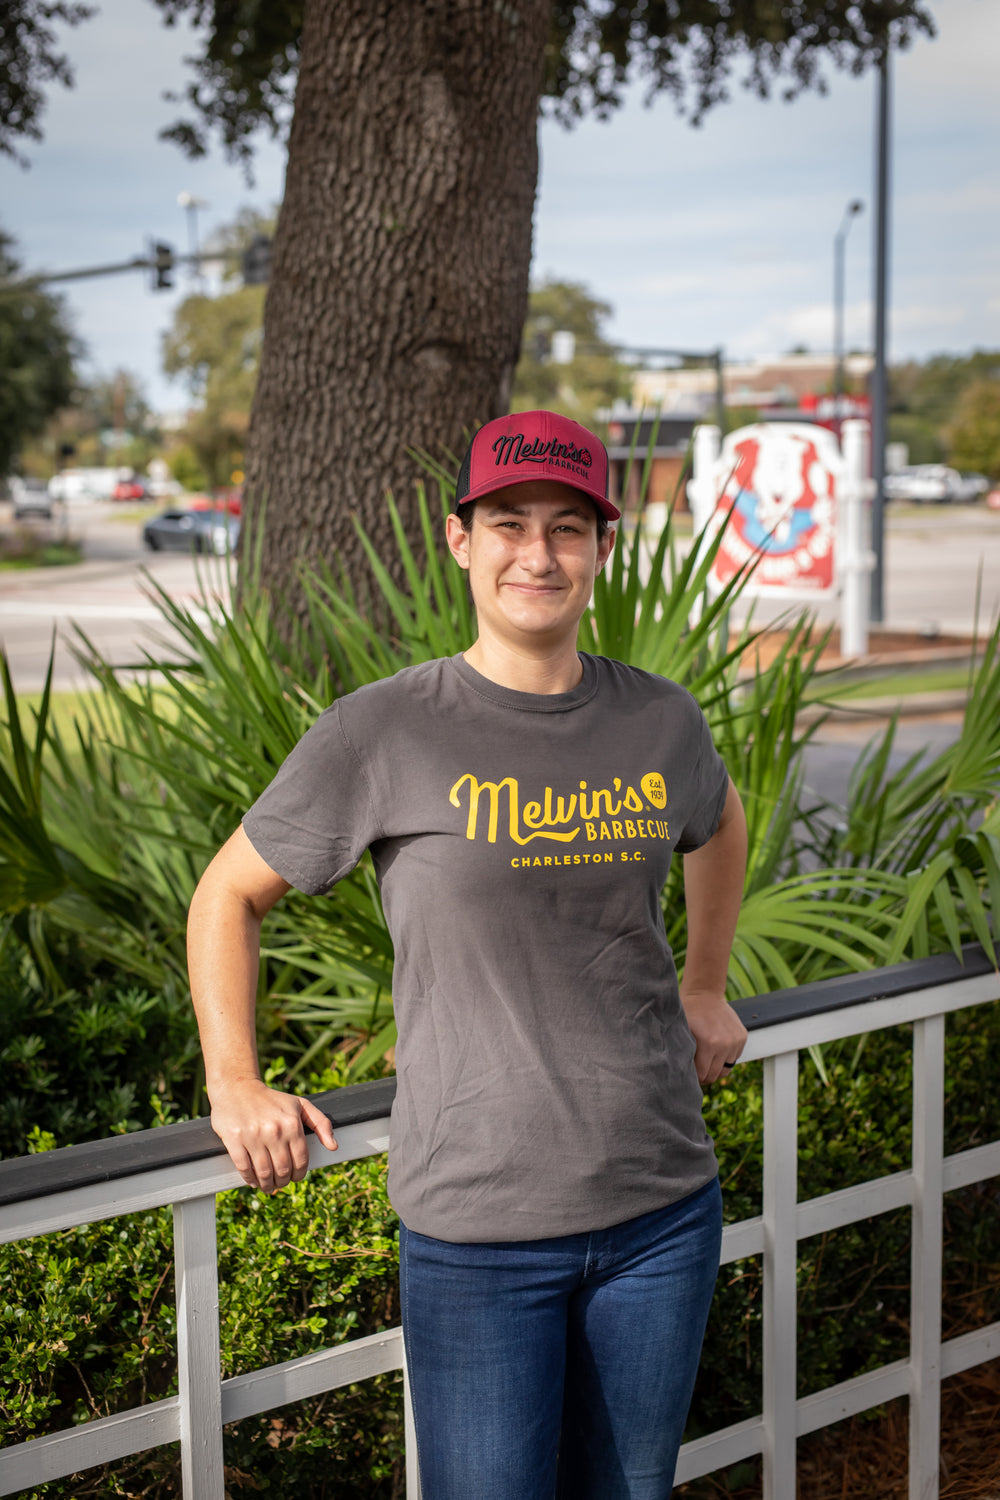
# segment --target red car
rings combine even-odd
[[[237,486],[227,489],[217,489],[212,495],[198,494],[190,497],[189,503],[192,510],[222,510],[233,516],[240,517],[242,509],[242,486]]]
[[[122,501],[139,500],[147,498],[148,492],[145,482],[137,478],[120,481],[113,488],[111,498],[116,501]]]

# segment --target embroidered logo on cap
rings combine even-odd
[[[491,447],[496,456],[496,467],[510,463],[517,465],[531,461],[538,462],[553,460],[590,469],[593,460],[589,450],[552,439],[543,443],[536,436],[528,446],[522,433],[501,435]]]

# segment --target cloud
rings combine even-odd
[[[905,90],[900,101],[903,123],[908,126],[912,117],[930,131],[941,120],[951,124],[957,112],[968,118],[977,116],[996,128],[996,91],[997,59],[1000,54],[1000,8],[991,0],[948,0],[932,7],[938,36],[932,42],[922,38],[897,60],[895,69]]]
[[[732,338],[727,342],[727,352],[750,357],[765,352],[780,352],[799,345],[818,351],[830,351],[833,343],[833,311],[831,302],[799,305],[772,310],[760,319],[734,330]],[[870,347],[872,316],[870,303],[866,300],[845,306],[845,348]]]
[[[807,260],[785,260],[764,255],[739,261],[727,267],[725,275],[725,294],[727,298],[756,296],[776,288],[788,288],[798,283],[809,283],[815,276],[815,265]],[[699,270],[655,272],[639,277],[633,285],[637,292],[665,299],[683,297],[702,291],[718,298],[721,292],[717,267],[710,266]]]
[[[902,335],[914,330],[921,331],[950,327],[960,324],[968,314],[968,309],[964,305],[955,303],[934,304],[894,305],[891,310],[892,329]]]

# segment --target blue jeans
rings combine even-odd
[[[604,1230],[535,1241],[453,1245],[400,1228],[400,1268],[402,1319],[424,1500],[665,1500],[670,1494],[719,1261],[722,1217],[718,1179],[677,1203]]]

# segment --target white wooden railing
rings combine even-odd
[[[678,1483],[762,1454],[765,1500],[795,1500],[796,1438],[902,1395],[910,1399],[909,1500],[938,1500],[940,1383],[944,1379],[1000,1354],[1000,1322],[943,1343],[941,1339],[942,1194],[1000,1174],[1000,1140],[948,1157],[943,1155],[945,1017],[966,1007],[1000,1002],[1000,978],[985,952],[969,949],[963,967],[950,957],[921,961],[738,1003],[751,1034],[744,1058],[764,1061],[764,1174],[762,1215],[725,1227],[721,1263],[763,1256],[763,1406],[759,1415],[684,1445],[677,1470]],[[0,1450],[0,1495],[7,1495],[172,1441],[180,1441],[184,1500],[223,1500],[222,1425],[394,1369],[404,1369],[408,1496],[420,1497],[402,1343],[398,1328],[220,1382],[215,1194],[241,1184],[205,1120],[0,1163],[0,1242],[8,1242],[170,1204],[174,1205],[179,1395]],[[796,1270],[797,1240],[907,1206],[912,1214],[910,1354],[903,1359],[804,1398],[796,1398]],[[913,1025],[913,1141],[911,1169],[797,1202],[797,1115],[798,1053],[811,1045],[909,1023]],[[393,1079],[318,1097],[335,1124],[339,1150],[329,1153],[311,1137],[310,1167],[320,1168],[386,1150]]]

